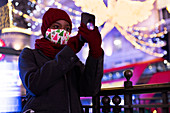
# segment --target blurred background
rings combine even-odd
[[[26,47],[34,49],[34,43],[36,39],[42,38],[41,32],[42,16],[50,7],[59,8],[65,10],[70,16],[73,23],[72,36],[76,35],[81,19],[81,12],[87,12],[95,15],[96,19],[96,24],[99,28],[103,40],[102,47],[104,50],[104,75],[102,81],[102,88],[109,87],[122,87],[125,80],[123,74],[124,70],[130,69],[133,70],[133,78],[132,76],[133,85],[142,84],[163,83],[170,82],[170,65],[170,15],[170,0],[0,0],[0,112],[19,112],[21,109],[21,99],[20,97],[25,95],[25,90],[19,78],[18,63],[18,57],[22,49]],[[86,44],[77,55],[82,61],[84,64],[88,54],[88,45]],[[82,98],[82,103],[89,103],[88,98]]]

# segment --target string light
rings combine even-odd
[[[54,5],[58,7],[59,8],[61,8],[68,11],[73,13],[77,15],[81,15],[82,12],[75,10],[72,9],[68,7],[61,4],[62,3],[52,1],[51,5]],[[43,9],[47,7],[45,5],[35,1],[35,4],[38,6],[42,6]],[[31,0],[31,1],[32,1],[33,0]],[[46,11],[47,11],[47,10],[46,9]]]
[[[138,39],[133,36],[132,34],[129,35],[132,35],[131,40],[132,40],[146,46],[155,47],[162,47],[166,45],[166,43],[162,41],[158,41],[157,39],[157,43],[151,43],[151,40],[144,41],[140,39],[142,38],[140,38]],[[141,37],[140,35],[139,37]]]
[[[132,34],[132,40],[140,44],[140,45],[152,47],[162,47],[166,45],[166,43],[158,38],[159,37],[164,37],[164,35],[168,33],[167,30],[167,28],[165,27],[162,29],[165,31],[159,32],[158,27],[162,25],[163,24],[165,24],[165,20],[162,19],[162,20],[157,23],[156,24],[152,26],[147,28],[148,27],[130,27],[127,29],[123,29],[126,30],[131,36]],[[145,34],[141,33],[144,31],[145,32],[150,32],[145,30],[150,30],[150,28],[153,32],[150,34]],[[153,31],[154,30],[156,31]]]
[[[13,12],[16,14],[20,14],[18,15],[22,16],[28,20],[33,20],[31,21],[38,22],[40,25],[42,23],[42,19],[38,19],[33,16],[28,16],[30,15],[25,14],[21,11],[16,10],[13,6]],[[76,21],[80,21],[81,18],[76,16],[70,15],[70,18],[73,19],[71,20],[76,19]],[[75,10],[71,10],[76,14],[79,14],[79,12]],[[75,24],[77,25],[73,25],[73,29],[75,27],[79,27],[79,24]],[[45,10],[48,10],[49,8],[50,7],[45,7]],[[35,12],[37,11],[35,10],[34,10]],[[71,11],[70,8],[69,10]],[[37,9],[39,9],[38,7]],[[45,12],[45,11],[44,10],[44,12]],[[34,27],[34,29],[35,29],[35,28]]]
[[[155,29],[155,28],[160,26],[161,25],[166,23],[164,19],[161,20],[157,23],[156,24],[149,27],[133,27],[134,30],[147,31]],[[132,29],[132,27],[129,27],[129,29]]]
[[[36,23],[34,24],[33,24],[30,26],[30,24],[27,24],[31,27],[32,26],[32,29],[35,29],[37,25],[42,23],[42,19],[40,18],[36,18],[33,16],[33,12],[32,14],[28,9],[27,13],[29,13],[29,15],[25,14],[21,11],[15,9],[13,5],[13,9],[12,10],[14,13],[24,17],[27,21],[33,20],[32,21]],[[77,11],[67,7],[68,6],[65,6],[57,2],[55,2],[55,6],[56,5],[64,9],[70,11],[68,12],[72,12],[74,15],[74,16],[72,15],[69,17],[73,20],[74,19],[78,21],[79,19],[80,21],[80,17],[79,14],[80,16],[81,12]],[[37,15],[39,10],[40,11],[42,12],[40,13],[45,13],[45,11],[46,11],[50,8],[48,7],[47,7],[43,4],[37,4],[38,3],[34,0],[29,0],[31,1],[27,3],[29,4],[27,5],[32,5],[30,2],[32,2],[34,6],[36,4],[36,10],[32,11],[35,12],[36,12]],[[71,36],[72,35],[77,34],[77,32],[73,30],[73,32],[72,32]],[[79,24],[74,25],[73,23],[73,28],[74,30],[74,27],[79,27]],[[42,10],[41,11],[40,6],[44,9],[46,10]],[[14,30],[15,32],[15,29],[12,28],[11,30],[13,31]],[[53,4],[54,2],[55,1],[51,2]],[[76,17],[78,17],[79,15],[79,18]],[[5,29],[4,32],[6,31]],[[36,34],[38,33],[33,33]],[[16,25],[15,23],[14,25]]]
[[[29,29],[26,29],[14,26],[9,27],[11,28],[4,28],[2,29],[2,33],[13,32],[17,32],[26,34],[31,35],[40,36],[41,35],[41,31],[34,32],[30,30],[32,29],[27,28]]]
[[[135,41],[131,39],[136,37],[134,37],[131,35],[130,35],[118,25],[116,24],[115,26],[126,39],[130,42],[132,43],[130,44],[133,44],[136,48],[141,50],[142,51],[151,55],[159,57],[163,57],[165,55],[162,53],[154,52],[154,51],[150,49],[146,49],[145,46],[143,47],[136,42],[137,41]]]
[[[42,19],[38,19],[32,16],[30,16],[26,14],[25,15],[22,11],[16,10],[14,7],[12,11],[14,12],[14,13],[24,17],[25,18],[29,19],[30,20],[40,23],[42,23]]]
[[[166,27],[163,28],[164,31],[158,33],[152,34],[148,34],[150,35],[146,34],[140,33],[140,31],[136,31],[128,30],[126,31],[131,33],[132,34],[133,34],[137,36],[140,36],[146,38],[150,38],[161,37],[163,35],[167,34],[168,32]]]
[[[164,31],[154,34],[148,34],[150,35],[141,33],[138,32],[142,31],[140,32],[145,31],[152,31],[150,30],[154,31],[153,30],[158,28],[160,26],[164,24],[165,24],[165,20],[162,19],[162,20],[157,23],[154,25],[150,27],[130,27],[127,29],[126,30],[132,34],[136,34],[134,35],[139,36],[146,38],[150,38],[161,37],[163,35],[167,34],[167,29],[165,26],[163,29]]]

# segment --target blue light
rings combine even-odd
[[[31,14],[31,10],[27,10],[28,15],[30,12]]]
[[[164,38],[164,35],[162,35],[161,38]]]
[[[19,4],[19,2],[15,2],[15,6],[18,6]]]
[[[31,5],[31,2],[26,3],[29,5]]]
[[[12,113],[16,112],[20,112],[21,110],[21,101],[20,94],[21,96],[20,91],[20,85],[18,85],[18,81],[20,80],[18,75],[19,75],[18,69],[15,67],[18,67],[18,64],[15,62],[0,62],[0,74],[1,72],[0,77],[0,113],[12,112]]]
[[[31,7],[34,7],[36,5],[32,4],[31,3]]]

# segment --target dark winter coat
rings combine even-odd
[[[81,103],[80,100],[80,96],[91,96],[97,94],[100,89],[101,85],[101,81],[103,74],[103,56],[97,59],[96,59],[89,55],[86,61],[85,65],[79,61],[78,57],[75,54],[69,46],[65,46],[56,56],[53,60],[45,56],[40,50],[36,49],[32,49],[24,48],[19,57],[19,67],[20,77],[25,88],[27,92],[27,101],[23,109],[23,111],[30,109],[34,110],[37,113],[82,113]]]

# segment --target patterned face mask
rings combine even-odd
[[[47,29],[45,36],[47,39],[57,44],[62,44],[60,45],[67,44],[68,40],[70,36],[70,33],[67,31],[63,29]]]

